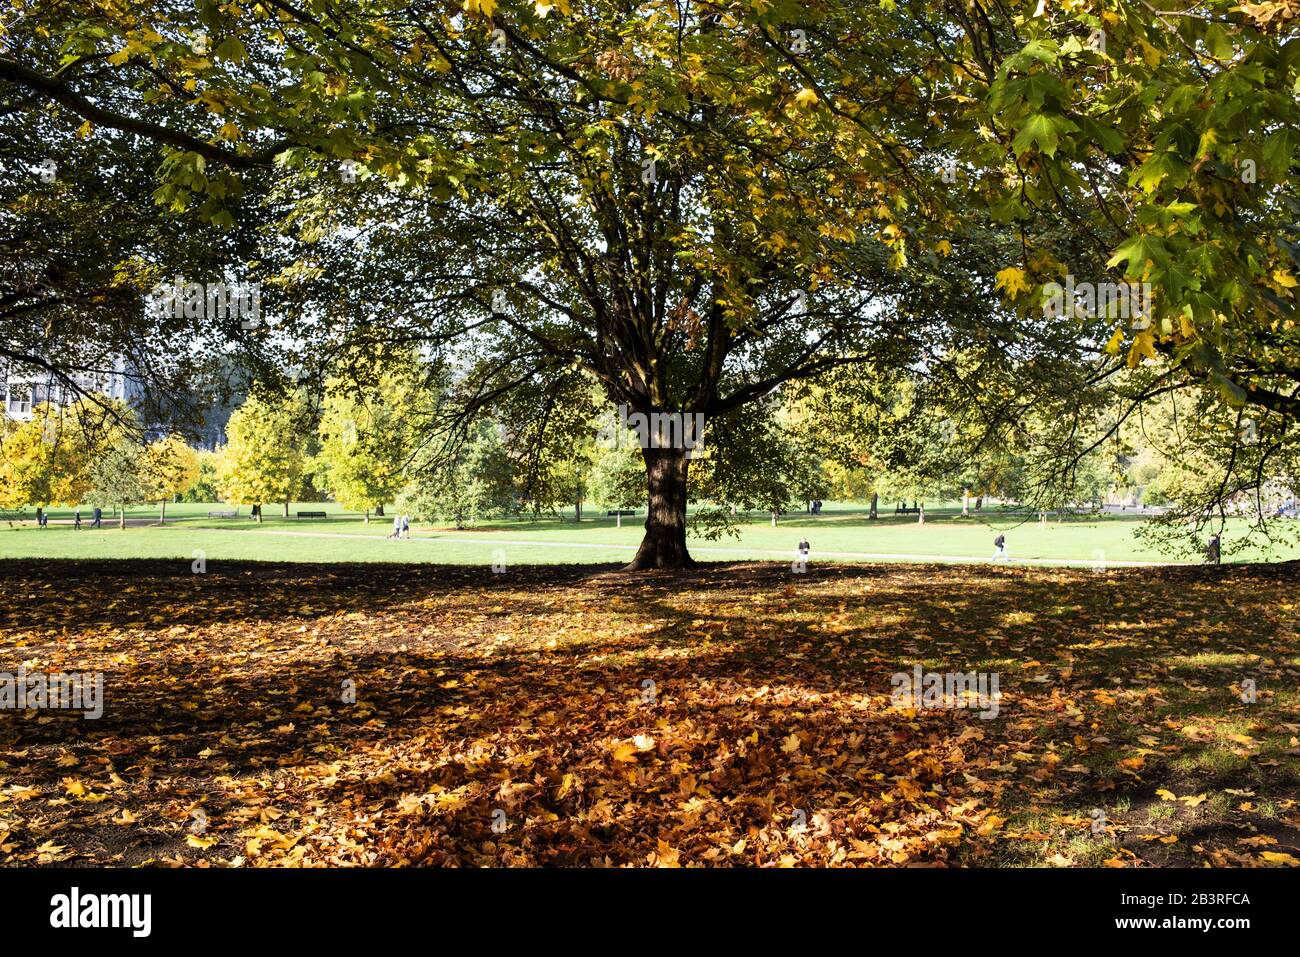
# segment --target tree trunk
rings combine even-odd
[[[689,555],[686,544],[687,472],[689,465],[685,449],[657,448],[650,447],[642,450],[647,469],[648,509],[643,540],[634,558],[625,570],[692,567],[696,564]]]
[[[118,506],[119,524],[119,529],[124,531],[126,527],[125,522],[125,510],[124,506]]]
[[[617,527],[621,529],[622,509],[621,507],[616,510],[616,523]]]
[[[779,513],[775,510],[771,510],[771,524],[774,528],[777,526]]]
[[[383,503],[379,503],[375,508],[375,512],[376,516],[381,517],[385,515]]]
[[[165,525],[165,513],[166,499],[163,499],[160,504],[160,525]]]
[[[878,493],[873,493],[871,500],[869,516],[869,520],[876,520],[878,517]]]
[[[364,524],[369,524],[370,520],[370,510],[366,508],[364,518]],[[383,514],[378,512],[377,512],[377,514]]]
[[[283,517],[288,520],[289,517],[290,507],[290,503],[286,500],[283,506]]]

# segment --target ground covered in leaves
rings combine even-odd
[[[62,711],[0,710],[0,863],[239,866],[326,865],[943,865],[1280,866],[1300,864],[1300,619],[1296,565],[1100,572],[993,567],[855,566],[718,565],[693,573],[620,574],[608,567],[513,567],[501,576],[476,567],[214,564],[194,575],[187,562],[22,562],[0,562],[0,672],[104,672],[106,709],[98,721]],[[891,703],[891,676],[921,666],[927,671],[996,671],[1002,696],[995,719],[971,709],[902,709]]]

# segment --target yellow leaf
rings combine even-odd
[[[1266,851],[1260,853],[1260,858],[1270,863],[1292,866],[1300,865],[1300,860],[1289,854],[1280,852]]]
[[[1106,345],[1105,350],[1108,354],[1117,355],[1119,352],[1124,340],[1124,333],[1122,329],[1117,329]]]
[[[1297,281],[1293,275],[1287,270],[1280,268],[1274,271],[1273,276],[1274,281],[1287,288],[1292,288],[1297,285]]]
[[[557,794],[557,798],[563,798],[573,787],[575,780],[575,775],[572,773],[565,773],[562,778],[561,784]]]
[[[1024,270],[1017,267],[1008,267],[996,273],[995,282],[995,287],[1002,288],[1013,298],[1020,292],[1029,290]]]
[[[203,837],[193,834],[187,834],[186,839],[186,843],[191,847],[202,849],[208,848],[217,843],[218,838],[214,836]]]
[[[781,747],[782,752],[787,753],[791,753],[800,749],[801,745],[801,741],[797,735],[792,733],[783,739]]]
[[[1128,368],[1136,368],[1141,362],[1144,357],[1154,360],[1159,359],[1154,347],[1154,333],[1147,331],[1138,333],[1130,349],[1127,361]]]
[[[1163,801],[1172,801],[1177,800],[1176,795],[1172,792],[1165,789],[1160,789],[1156,791],[1156,795]]]
[[[946,257],[950,255],[952,250],[951,243],[947,240],[941,240],[936,246],[936,252],[940,255]]]
[[[808,107],[816,103],[818,100],[817,94],[813,89],[805,87],[801,89],[794,99],[796,104],[802,107]]]
[[[1183,802],[1189,807],[1195,807],[1209,799],[1206,794],[1200,794],[1202,795],[1186,796],[1177,799]]]
[[[637,751],[636,745],[632,742],[628,741],[626,742],[618,742],[612,748],[613,760],[617,762],[634,762]]]

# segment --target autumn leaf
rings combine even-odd
[[[1005,290],[1010,297],[1014,298],[1021,292],[1028,292],[1030,287],[1026,279],[1026,272],[1022,269],[1014,266],[1005,268],[997,273],[995,277],[995,287]]]

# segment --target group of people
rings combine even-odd
[[[89,527],[94,528],[102,528],[102,509],[99,507],[94,507],[92,514],[92,520]],[[49,515],[47,511],[42,509],[38,511],[37,518],[38,527],[44,528],[48,527]],[[82,529],[82,523],[81,509],[77,509],[74,513],[74,529]]]
[[[389,539],[410,538],[410,527],[409,516],[405,514],[394,515],[393,524],[393,531],[386,537]]]

